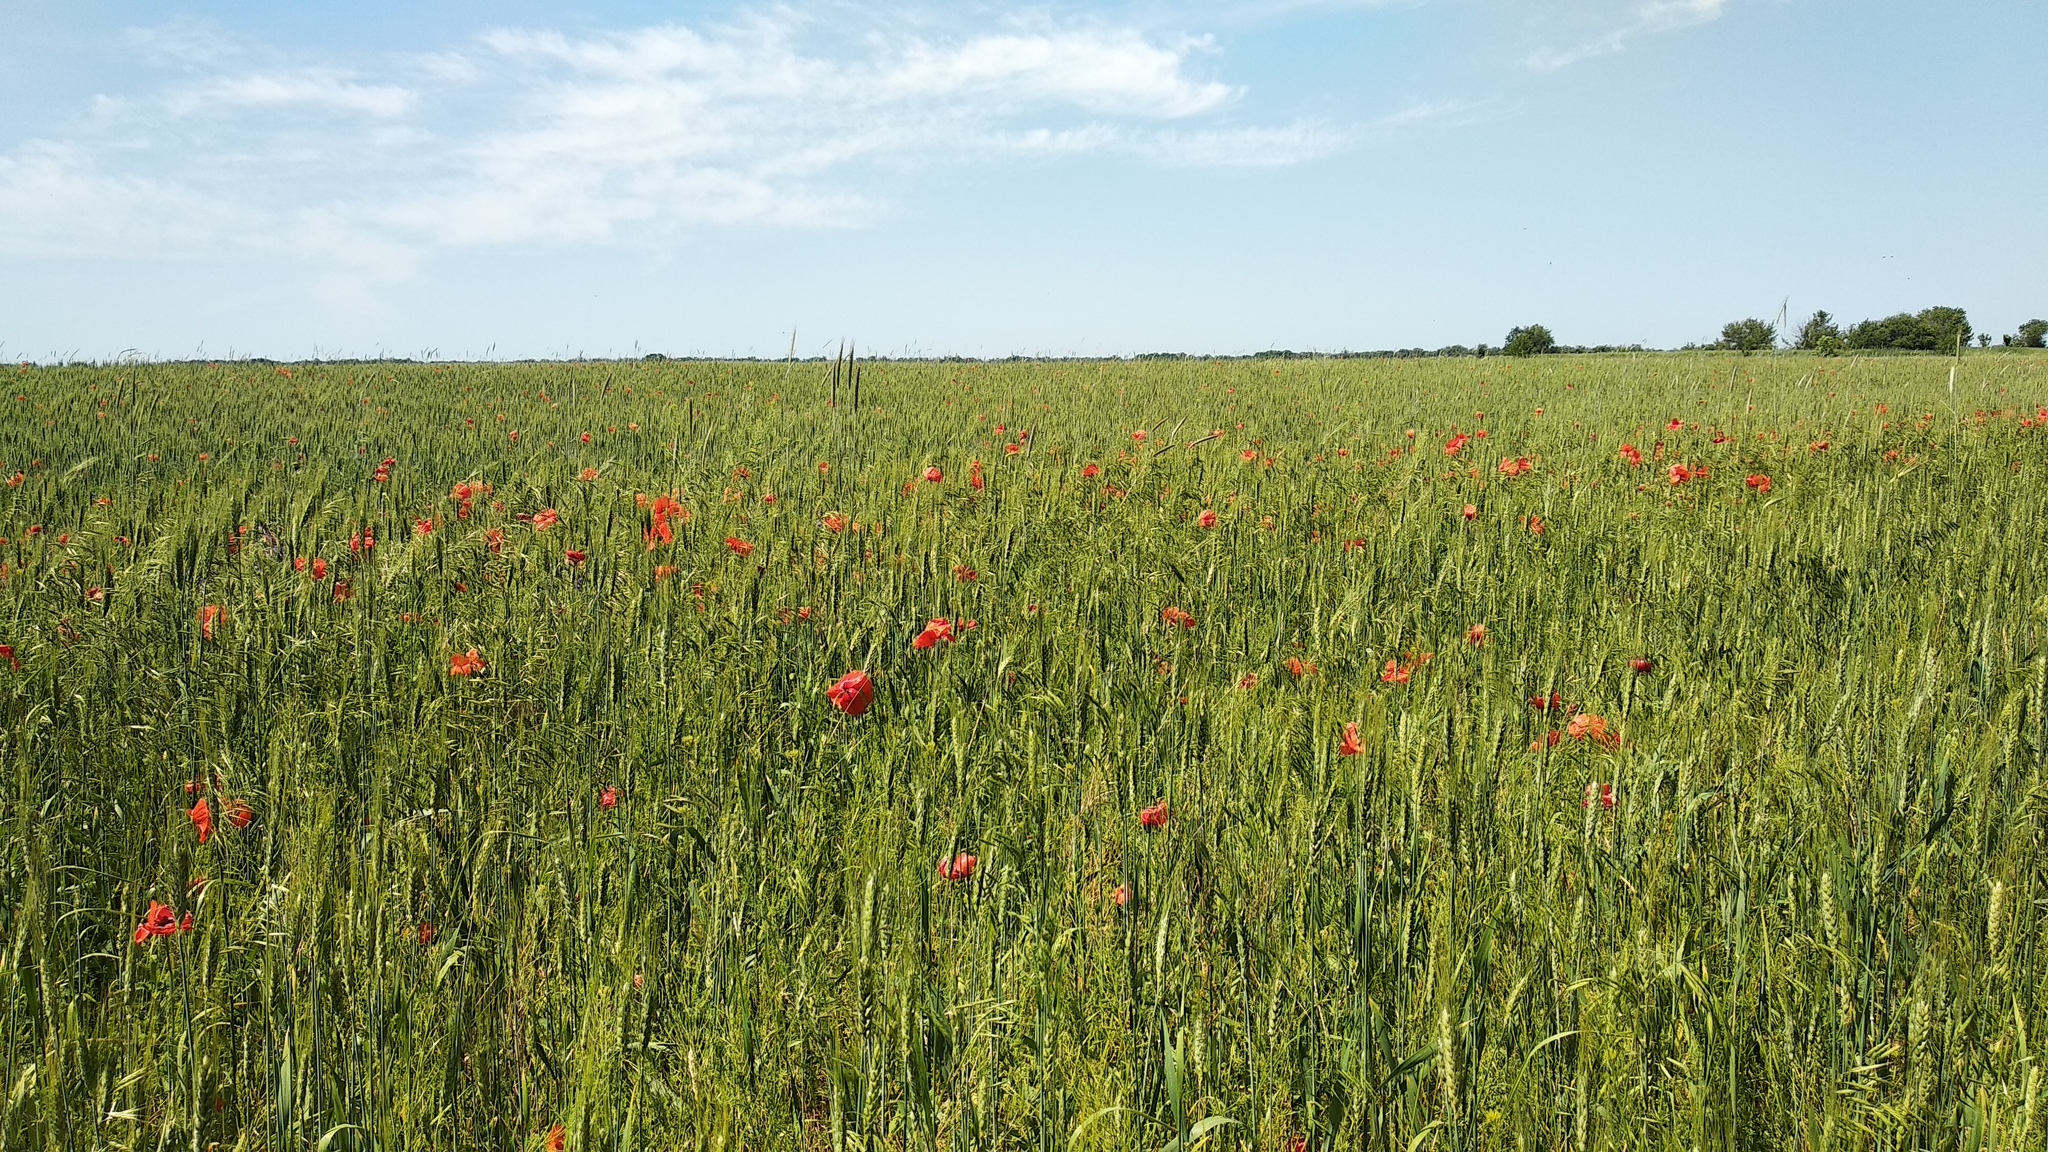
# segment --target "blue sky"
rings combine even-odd
[[[1100,354],[1368,349],[1498,342],[1510,325],[1544,322],[1567,344],[1710,341],[1726,319],[1826,308],[1846,321],[1951,303],[1995,335],[2048,312],[2048,32],[2039,3],[1774,0],[1442,0],[1393,3],[1262,0],[1092,5],[785,3],[152,3],[84,0],[0,9],[0,357],[483,355],[741,354],[819,354],[849,336],[881,354]]]

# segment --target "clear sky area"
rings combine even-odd
[[[229,357],[757,355],[828,354],[846,337],[879,355],[1090,355],[1364,350],[1499,342],[1510,325],[1545,323],[1567,345],[1710,342],[1731,319],[1829,311],[1845,322],[1938,305],[1964,307],[1978,329],[2002,335],[2048,308],[2048,9],[2039,2],[1782,0],[1255,2],[1000,5],[538,3],[533,0],[0,3],[0,359]]]

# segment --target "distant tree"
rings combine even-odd
[[[2018,346],[2030,348],[2041,348],[2048,344],[2048,320],[2032,319],[2019,326],[2017,333]]]
[[[1556,348],[1556,342],[1551,332],[1542,324],[1511,328],[1507,334],[1502,352],[1511,356],[1526,356],[1550,353]]]
[[[1905,349],[1931,347],[1931,342],[1922,345],[1922,334],[1913,316],[1907,313],[1899,313],[1881,320],[1866,320],[1851,327],[1844,337],[1845,345],[1852,349]]]
[[[1973,330],[1963,309],[1950,307],[1931,307],[1921,311],[1915,318],[1931,342],[1933,351],[1953,353],[1972,338]]]
[[[1953,352],[1973,334],[1964,311],[1958,308],[1937,306],[1925,309],[1917,314],[1900,313],[1880,320],[1867,320],[1854,326],[1844,337],[1848,348],[1936,351]]]
[[[1773,325],[1759,319],[1751,318],[1727,323],[1722,330],[1720,345],[1725,348],[1747,354],[1772,348],[1776,338],[1776,329]]]
[[[1987,332],[1980,332],[1977,336],[1978,344],[1980,348],[1988,348],[1991,341],[1991,335]]]
[[[1823,340],[1832,339],[1836,345],[1840,344],[1841,332],[1829,313],[1818,309],[1800,328],[1794,347],[1805,351],[1821,351]]]

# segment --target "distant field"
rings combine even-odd
[[[1191,1149],[2040,1149],[2048,1135],[2041,1049],[2048,1043],[2048,356],[1976,352],[1956,359],[1690,356],[861,365],[684,363],[247,365],[8,369],[0,434],[0,1078],[0,1149]]]

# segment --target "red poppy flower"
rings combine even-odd
[[[1469,442],[1470,437],[1460,432],[1444,445],[1443,452],[1447,457],[1456,457],[1462,449]]]
[[[436,936],[437,931],[433,924],[423,921],[417,926],[416,935],[419,945],[423,947],[431,945]]]
[[[674,535],[671,518],[687,522],[688,514],[678,500],[666,495],[657,497],[649,504],[651,523],[644,535],[649,552],[659,544],[673,543]]]
[[[1405,684],[1411,681],[1413,668],[1391,659],[1386,662],[1380,677],[1381,681],[1385,683]]]
[[[941,483],[943,479],[943,473],[937,466],[928,466],[923,473],[923,477],[927,483],[937,484]]]
[[[985,487],[985,482],[982,471],[982,463],[978,460],[971,462],[969,478],[970,487],[976,491],[983,491]]]
[[[957,882],[969,880],[979,864],[977,856],[962,852],[949,859],[942,859],[938,864],[938,875],[943,879]]]
[[[208,799],[202,798],[187,814],[197,831],[199,843],[203,845],[208,842],[212,834],[214,826],[213,814]]]
[[[1665,431],[1670,432],[1684,429],[1684,420],[1677,418],[1673,418],[1665,427]]]
[[[503,529],[493,528],[486,531],[484,538],[487,547],[495,554],[501,552],[504,540]]]
[[[559,522],[559,514],[555,509],[545,508],[533,515],[531,522],[534,532],[546,532]]]
[[[1528,703],[1533,710],[1540,712],[1546,712],[1565,709],[1565,703],[1561,696],[1553,692],[1549,697],[1538,696],[1529,698]]]
[[[1540,515],[1530,515],[1525,522],[1528,531],[1534,535],[1543,535],[1546,530],[1545,523]]]
[[[956,641],[951,621],[946,619],[934,619],[929,622],[913,641],[913,647],[922,650],[931,649],[941,641],[951,643]]]
[[[221,605],[203,605],[199,611],[198,619],[203,639],[208,640],[214,639],[215,627],[223,618],[224,610]]]
[[[1345,725],[1338,749],[1339,755],[1347,757],[1359,755],[1363,749],[1359,739],[1358,725],[1354,722],[1350,722]]]
[[[729,536],[725,540],[726,547],[736,555],[743,558],[751,555],[755,547],[752,543],[736,537]]]
[[[1465,642],[1469,645],[1477,647],[1485,644],[1488,638],[1488,633],[1484,624],[1473,624],[1465,634]]]
[[[13,670],[19,671],[21,666],[20,659],[11,645],[0,645],[0,660],[6,660]]]
[[[1567,725],[1566,732],[1573,740],[1586,741],[1605,747],[1617,747],[1620,742],[1619,734],[1610,730],[1604,718],[1596,714],[1587,713],[1574,716]]]
[[[1161,621],[1169,626],[1177,625],[1185,630],[1192,629],[1196,626],[1196,620],[1190,613],[1178,607],[1169,606],[1161,611]]]
[[[572,567],[580,567],[587,558],[587,554],[579,550],[569,549],[564,552],[565,561]]]
[[[1530,747],[1531,751],[1537,751],[1547,747],[1553,748],[1559,745],[1563,734],[1552,729],[1544,737],[1532,742]]]
[[[608,786],[602,790],[599,800],[600,807],[605,810],[612,810],[616,808],[618,803],[618,793],[616,787]]]
[[[1620,457],[1631,466],[1638,467],[1642,465],[1643,459],[1642,453],[1632,445],[1624,444],[1619,451]]]
[[[858,718],[867,712],[874,700],[874,688],[872,680],[865,671],[855,670],[846,674],[828,688],[827,695],[833,705],[847,715]]]
[[[1614,786],[1610,783],[1604,784],[1589,783],[1586,787],[1582,808],[1591,808],[1597,798],[1602,809],[1612,809],[1615,804]]]
[[[1772,489],[1772,480],[1766,475],[1757,474],[1745,477],[1745,483],[1747,487],[1762,494],[1768,494]]]
[[[1673,463],[1668,470],[1669,483],[1673,486],[1683,485],[1691,480],[1695,474],[1682,463]]]
[[[430,534],[434,531],[434,521],[430,518],[415,518],[414,525],[416,534],[422,536]]]
[[[1500,462],[1498,470],[1501,474],[1512,478],[1524,474],[1533,469],[1533,464],[1526,456],[1516,458],[1504,459]]]
[[[1120,884],[1112,891],[1112,900],[1119,908],[1127,905],[1130,897],[1129,886]]]
[[[1259,682],[1259,677],[1255,674],[1247,673],[1238,681],[1237,685],[1238,689],[1247,691],[1255,689]]]
[[[239,800],[228,800],[223,807],[223,815],[233,827],[239,830],[247,828],[253,821],[255,813],[246,802]]]
[[[1139,821],[1141,827],[1150,830],[1155,830],[1166,826],[1169,818],[1168,807],[1164,800],[1140,810]]]
[[[829,473],[831,465],[826,461],[819,461],[817,465],[817,469],[820,475],[824,475]]]
[[[191,931],[192,918],[189,912],[181,922],[172,908],[154,900],[133,934],[133,943],[138,946],[146,944],[150,939],[161,936],[173,936],[181,931]]]
[[[1319,670],[1313,662],[1304,662],[1298,657],[1290,657],[1286,662],[1286,666],[1293,677],[1299,679],[1314,675]]]
[[[1649,658],[1639,657],[1630,660],[1630,667],[1636,675],[1647,675],[1654,669],[1653,661]]]
[[[1142,429],[1134,430],[1131,434],[1131,438],[1134,442],[1143,443],[1148,437],[1148,432]]]
[[[1100,474],[1101,468],[1095,464],[1091,463],[1083,466],[1081,470],[1081,477],[1084,479],[1092,479]]]
[[[486,666],[477,649],[473,648],[464,653],[452,655],[450,661],[450,676],[467,677],[483,671]]]
[[[1216,526],[1218,519],[1216,512],[1212,509],[1204,509],[1197,518],[1198,525],[1204,529],[1212,529]]]
[[[322,558],[315,557],[311,562],[310,568],[313,579],[318,580],[325,579],[328,567],[327,562]]]

